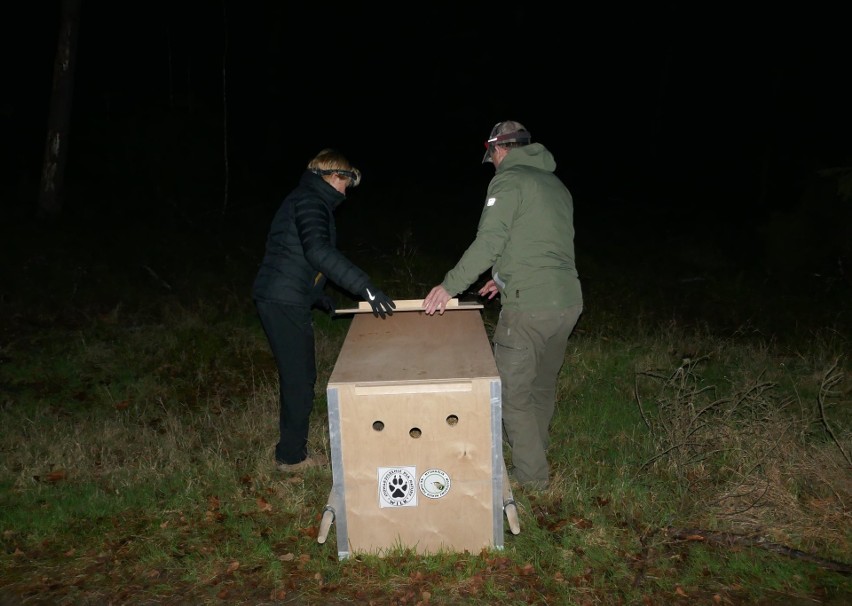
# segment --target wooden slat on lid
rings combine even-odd
[[[423,311],[424,309],[422,298],[417,300],[394,300],[396,307],[394,312],[413,311]],[[458,308],[469,309],[482,309],[484,305],[474,302],[461,302],[456,298],[451,298],[447,304],[445,310]],[[372,308],[369,303],[362,300],[357,308],[341,309],[336,310],[335,314],[342,314],[372,312]]]

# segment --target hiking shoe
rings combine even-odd
[[[328,463],[323,455],[309,454],[305,459],[297,463],[291,464],[280,462],[276,462],[276,467],[278,471],[286,473],[292,473],[301,472],[311,468],[319,467],[323,467]]]

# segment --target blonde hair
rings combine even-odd
[[[307,165],[307,169],[322,176],[325,176],[336,173],[342,177],[350,179],[350,186],[353,187],[359,185],[361,178],[361,172],[350,164],[346,157],[336,150],[327,148],[320,151]]]

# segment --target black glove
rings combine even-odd
[[[313,307],[330,315],[333,315],[336,311],[336,307],[334,299],[331,296],[323,294],[315,302],[314,300]]]
[[[391,315],[396,306],[393,300],[369,283],[362,294],[362,296],[370,305],[373,311],[373,315],[384,319],[387,315]]]

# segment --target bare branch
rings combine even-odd
[[[649,430],[653,428],[644,410],[641,399],[638,386],[638,372],[634,377],[634,394],[639,410],[641,416],[646,426]]]
[[[827,419],[825,408],[825,402],[827,397],[833,393],[832,388],[840,382],[842,378],[842,373],[837,369],[839,360],[835,359],[828,371],[824,374],[817,397],[821,421],[826,431],[835,443],[849,465],[852,466],[852,460],[834,433]]]

